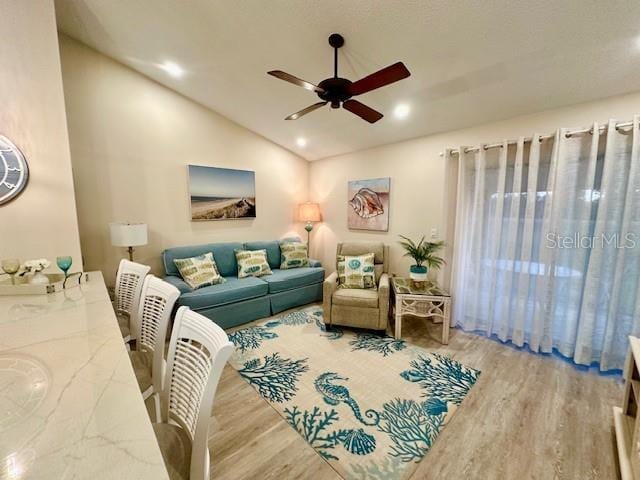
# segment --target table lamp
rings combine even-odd
[[[313,228],[313,222],[321,222],[321,215],[318,203],[307,202],[298,206],[298,219],[302,222],[306,222],[305,229],[307,232],[307,244],[309,250],[310,240],[310,233]]]
[[[133,247],[138,246],[146,245],[148,242],[147,225],[143,223],[110,223],[111,245],[118,247],[127,247],[129,255],[129,260],[133,262]]]

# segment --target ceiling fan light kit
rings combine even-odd
[[[385,86],[408,77],[410,73],[402,62],[395,63],[363,78],[354,82],[338,76],[338,49],[344,45],[344,38],[339,34],[335,33],[329,36],[329,44],[334,50],[334,76],[321,81],[316,85],[279,70],[273,70],[266,73],[275,77],[315,92],[322,101],[311,105],[286,117],[285,120],[295,120],[311,112],[328,104],[335,109],[342,107],[370,123],[374,123],[383,118],[383,114],[352,98]]]

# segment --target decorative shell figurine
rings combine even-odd
[[[384,214],[384,208],[378,194],[369,188],[361,188],[354,196],[349,203],[356,213],[363,218],[369,218]]]
[[[31,260],[25,262],[23,267],[25,271],[31,273],[43,271],[51,265],[49,261],[44,258],[39,259]]]
[[[30,284],[38,284],[45,285],[50,283],[48,277],[41,272],[51,265],[49,261],[44,258],[40,259],[30,260],[25,262],[23,266],[24,272],[22,275],[29,273],[31,274],[29,281]]]

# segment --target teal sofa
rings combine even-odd
[[[310,267],[280,270],[280,248],[279,241],[256,241],[241,243],[218,243],[170,248],[163,251],[162,256],[165,273],[165,280],[178,288],[181,294],[177,302],[179,306],[186,306],[208,317],[223,328],[228,328],[272,315],[291,308],[322,300],[322,290],[325,273],[324,269],[318,261],[310,260]],[[208,252],[212,252],[220,274],[226,279],[224,283],[193,290],[182,280],[173,260],[201,255]],[[237,278],[236,249],[255,250],[265,249],[267,253],[267,260],[273,272],[270,276]]]

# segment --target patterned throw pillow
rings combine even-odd
[[[259,277],[260,276],[273,274],[267,262],[266,249],[261,250],[235,250],[235,252],[238,268],[238,278],[243,278],[251,276]]]
[[[305,267],[309,265],[307,246],[305,243],[297,242],[286,242],[280,244],[281,254],[281,262],[280,269],[287,269]]]
[[[376,288],[375,278],[374,259],[375,255],[373,252],[358,256],[337,256],[338,288],[363,289]]]
[[[202,287],[226,282],[225,280],[219,273],[213,257],[213,253],[207,253],[196,257],[181,259],[173,259],[174,263],[178,269],[184,281],[194,290]]]

